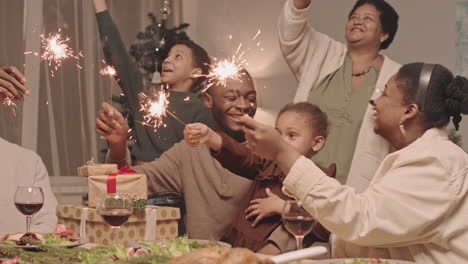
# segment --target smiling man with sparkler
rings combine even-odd
[[[164,153],[160,158],[148,163],[134,167],[138,172],[146,174],[148,178],[148,195],[157,195],[170,193],[180,195],[184,197],[187,213],[186,218],[187,232],[190,238],[219,240],[233,219],[240,203],[252,182],[236,175],[223,168],[211,155],[209,148],[205,146],[191,147],[185,141],[181,141]],[[211,109],[216,129],[225,131],[241,142],[244,141],[239,117],[245,113],[253,116],[257,109],[254,83],[246,71],[238,80],[229,80],[226,87],[222,85],[214,85],[205,93],[204,100],[207,107]],[[101,119],[103,127],[107,132],[107,138],[126,133],[126,122],[118,112],[113,112],[114,118]],[[120,166],[125,164],[120,162]]]

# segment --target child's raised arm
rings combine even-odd
[[[192,123],[194,124],[189,124],[185,126],[184,133],[184,139],[190,146],[194,147],[200,144],[204,144],[211,148],[215,152],[220,150],[222,145],[222,140],[220,135],[215,132],[210,128],[204,124],[200,123]]]

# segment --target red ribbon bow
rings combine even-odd
[[[123,167],[116,173],[109,174],[107,177],[107,193],[110,194],[116,193],[116,183],[117,175],[122,174],[135,174],[137,173],[136,170],[135,170],[128,168],[126,165]]]

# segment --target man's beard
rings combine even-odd
[[[237,142],[242,143],[246,141],[243,131],[236,131],[232,130],[223,124],[215,117],[214,119],[215,127],[216,130],[220,130],[229,136],[237,141]]]

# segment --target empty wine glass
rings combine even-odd
[[[296,240],[297,250],[302,249],[302,245],[303,239],[312,229],[315,223],[314,219],[303,207],[301,201],[291,200],[286,200],[282,213],[282,220],[285,227],[289,232],[295,236]]]
[[[26,229],[29,234],[30,230],[30,225],[32,216],[39,211],[43,207],[44,201],[44,196],[41,187],[23,186],[18,186],[16,190],[14,200],[16,208],[26,217]]]
[[[98,205],[97,209],[98,213],[103,219],[106,223],[110,225],[112,229],[119,229],[121,225],[127,222],[133,211],[133,203],[129,195],[121,194],[113,193],[115,194],[107,194],[101,201]]]

